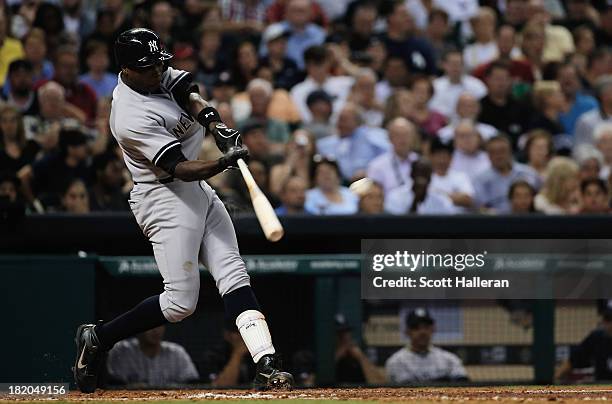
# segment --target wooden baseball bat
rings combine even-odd
[[[263,231],[266,237],[269,241],[275,242],[281,239],[284,234],[284,230],[276,214],[267,198],[256,183],[243,159],[239,159],[237,162],[240,170],[248,189],[254,210]]]

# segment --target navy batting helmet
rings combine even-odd
[[[148,67],[156,64],[159,62],[171,59],[173,55],[165,51],[158,35],[151,30],[144,28],[134,28],[120,34],[116,40],[114,49],[117,62],[121,67]]]

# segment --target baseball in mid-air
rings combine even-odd
[[[354,193],[359,196],[366,194],[369,190],[373,183],[373,182],[370,178],[365,177],[350,184],[349,189]]]

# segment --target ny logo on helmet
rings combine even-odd
[[[150,52],[154,52],[159,50],[157,42],[153,40],[149,41],[148,43],[150,50]]]

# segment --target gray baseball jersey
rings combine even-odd
[[[162,75],[160,94],[140,94],[125,84],[120,77],[114,91],[110,119],[111,131],[122,149],[125,162],[136,184],[130,194],[130,206],[142,231],[152,244],[157,265],[164,280],[164,291],[160,296],[160,305],[165,317],[172,322],[178,322],[194,312],[199,294],[199,278],[198,261],[206,266],[213,276],[221,296],[250,283],[244,262],[240,257],[234,229],[226,209],[212,188],[204,181],[184,182],[173,178],[171,174],[160,167],[160,163],[179,148],[189,161],[197,158],[204,135],[202,126],[177,104],[172,92],[183,80],[191,80],[191,75],[184,71],[168,68]]]

